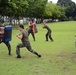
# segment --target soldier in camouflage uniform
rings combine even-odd
[[[33,29],[33,24],[34,24],[32,20],[29,22],[29,24],[28,35],[30,35],[31,34],[35,42],[35,37]]]
[[[9,42],[5,42],[3,39],[4,33],[4,28],[1,24],[0,26],[0,43],[4,42],[3,43],[7,46],[9,53],[8,51],[8,55],[11,55],[11,46]]]
[[[46,36],[46,41],[48,41],[48,36],[50,40],[53,41],[53,39],[51,35],[52,31],[46,24],[44,21],[42,24],[42,28],[48,29],[47,30],[47,32],[45,36]]]
[[[28,38],[28,33],[25,29],[24,31],[24,27],[25,26],[21,25],[20,24],[19,29],[21,33],[16,35],[20,40],[21,38],[22,43],[18,44],[16,48],[16,50],[17,58],[21,58],[20,52],[20,48],[26,47],[28,50],[39,57],[41,57],[41,55],[34,51],[31,46]]]

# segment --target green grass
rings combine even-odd
[[[41,25],[37,25],[38,29],[38,33],[36,35],[36,42],[34,42],[30,34],[29,38],[33,49],[42,55],[42,56],[43,57],[39,58],[33,54],[29,52],[26,48],[22,48],[21,50],[21,54],[22,58],[21,59],[17,59],[15,58],[16,56],[16,45],[21,42],[16,36],[17,33],[19,33],[19,30],[15,29],[13,29],[12,40],[10,43],[11,43],[12,47],[12,56],[9,56],[7,55],[8,51],[6,47],[3,43],[1,44],[0,45],[0,75],[76,75],[76,54],[72,54],[72,51],[75,51],[76,49],[74,46],[74,43],[75,39],[74,34],[76,34],[76,23],[75,21],[72,21],[68,22],[64,22],[50,23],[46,24],[52,29],[52,36],[54,40],[54,42],[51,42],[50,39],[47,43],[45,40],[46,29],[42,29]],[[26,25],[25,27],[27,27]]]

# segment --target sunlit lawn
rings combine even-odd
[[[21,42],[16,36],[17,33],[19,33],[19,30],[17,29],[13,29],[12,37],[12,41],[10,42],[12,47],[12,56],[8,56],[8,51],[6,47],[3,43],[1,44],[0,45],[0,75],[76,75],[76,54],[72,54],[72,52],[76,50],[75,46],[74,48],[74,43],[75,39],[74,34],[76,34],[76,23],[75,21],[71,21],[69,22],[64,22],[50,23],[46,24],[52,29],[52,36],[54,40],[54,42],[51,42],[50,39],[47,43],[45,40],[46,29],[42,29],[42,27],[39,23],[37,26],[38,30],[38,33],[34,36],[36,36],[36,41],[34,42],[32,37],[30,34],[29,39],[30,41],[33,49],[42,55],[42,56],[43,57],[39,58],[33,54],[29,52],[26,48],[22,48],[21,50],[21,54],[22,58],[20,59],[15,58],[16,56],[16,45]],[[25,24],[25,28],[27,27]]]

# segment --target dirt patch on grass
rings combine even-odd
[[[57,53],[56,57],[67,57],[67,54],[63,52],[62,52],[58,54]]]
[[[70,68],[67,67],[63,67],[63,71],[67,72],[70,71]]]
[[[71,58],[72,62],[76,64],[76,55],[73,55]]]

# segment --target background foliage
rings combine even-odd
[[[11,16],[19,18],[17,17],[22,16],[27,17],[42,18],[47,18],[58,19],[63,21],[64,20],[75,20],[76,18],[76,4],[70,0],[58,0],[57,4],[53,4],[52,2],[48,2],[48,0],[0,0],[0,15],[6,16],[10,16],[11,18]]]

